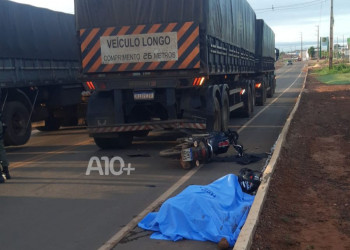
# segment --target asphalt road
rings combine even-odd
[[[26,146],[6,148],[11,164],[10,168],[13,179],[0,186],[0,249],[97,249],[111,239],[113,243],[118,243],[114,249],[198,249],[216,249],[216,244],[208,242],[183,241],[175,242],[153,240],[149,239],[150,233],[133,226],[147,213],[157,208],[162,201],[178,193],[191,184],[205,185],[229,173],[237,174],[242,166],[232,162],[213,162],[188,171],[181,169],[177,160],[158,157],[159,151],[176,144],[174,140],[179,134],[167,132],[155,132],[145,139],[137,139],[130,148],[123,150],[99,150],[83,129],[62,129],[56,132],[36,132]],[[230,127],[239,131],[240,141],[244,146],[247,153],[261,153],[270,152],[300,92],[305,75],[302,71],[303,63],[299,62],[291,66],[285,66],[277,71],[277,87],[275,97],[269,98],[265,107],[256,107],[251,119],[235,118],[230,120]],[[85,175],[92,156],[100,157],[105,156],[111,158],[118,155],[135,170],[118,176],[112,175],[99,175],[98,171],[92,171],[90,175]],[[265,164],[265,158],[257,163],[249,164],[249,168],[261,170]],[[102,160],[102,168],[106,164]]]

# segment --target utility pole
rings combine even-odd
[[[336,54],[336,58],[339,59],[339,48],[340,50],[338,39],[338,35],[337,38],[337,47]]]
[[[329,54],[329,69],[332,69],[333,65],[333,28],[334,24],[333,9],[333,0],[331,0],[331,5],[330,22],[330,42],[329,47],[330,45]]]
[[[319,62],[320,56],[319,40],[320,39],[319,36],[319,25],[317,25],[317,38],[316,42],[317,46],[317,50],[316,55],[317,53],[317,62]]]
[[[343,37],[342,50],[342,54],[343,64],[345,61],[345,46],[344,39],[344,35],[343,33]]]
[[[303,60],[302,51],[303,51],[302,38],[302,32],[300,32],[301,36],[301,43],[300,56],[301,62]]]

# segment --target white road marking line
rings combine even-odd
[[[266,125],[254,125],[252,126],[246,126],[246,128],[283,128],[283,125],[280,126],[276,125],[277,126],[269,125],[264,126]],[[233,129],[242,127],[238,125],[236,126],[228,126],[229,128],[233,128]]]
[[[32,136],[39,133],[41,131],[34,129],[36,130],[32,130],[31,135]]]
[[[237,132],[239,133],[244,130],[244,129],[248,127],[249,123],[250,124],[259,116],[268,108],[274,103],[293,86],[299,79],[303,72],[301,70],[301,72],[294,82],[286,89],[279,95],[274,99],[266,106],[261,110],[251,119],[240,128]]]
[[[292,120],[299,106],[301,98],[302,93],[305,88],[307,74],[306,74],[301,90],[298,96],[296,104],[287,119],[284,127],[277,140],[275,144],[275,149],[271,158],[263,174],[263,179],[258,192],[256,196],[245,223],[234,246],[233,250],[243,250],[250,249],[252,242],[252,238],[254,234],[265,199],[269,189],[271,178],[277,163],[277,161],[281,152],[282,146],[285,140]]]
[[[125,226],[120,230],[113,236],[103,245],[98,250],[109,250],[115,247],[131,230],[137,226],[138,222],[142,220],[148,213],[153,211],[171,195],[183,184],[193,176],[202,166],[202,164],[200,167],[190,170],[187,174],[182,177],[164,193],[154,201],[150,205],[134,218]],[[284,91],[277,97],[267,106],[263,109],[257,114],[249,121],[242,126],[237,132],[239,133],[245,129],[254,120],[264,111],[272,104],[275,102],[286,92],[295,84],[302,74],[304,72],[301,72],[295,81]]]
[[[125,226],[110,239],[102,246],[98,249],[101,250],[111,249],[114,247],[124,238],[126,234],[134,228],[135,228],[139,221],[141,221],[148,213],[153,211],[159,206],[171,195],[183,184],[193,176],[202,166],[202,165],[199,167],[195,168],[191,170],[185,175],[182,177],[164,193],[153,202],[150,205],[134,218]]]
[[[42,155],[38,155],[30,158],[25,161],[17,162],[11,164],[10,167],[11,170],[17,168],[22,167],[26,165],[34,163],[44,159],[47,159],[55,155],[59,154],[68,153],[72,150],[80,146],[86,145],[90,144],[92,139],[88,139],[77,143],[73,145],[67,146],[60,149],[55,150],[47,152],[46,153]]]

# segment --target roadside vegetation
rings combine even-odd
[[[323,83],[332,85],[337,84],[350,84],[350,64],[342,63],[334,64],[332,69],[329,69],[328,64],[327,62],[321,62],[323,63],[318,63],[314,65],[313,65],[312,69],[310,73],[316,77],[319,81]]]

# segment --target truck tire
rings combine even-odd
[[[275,92],[275,82],[274,78],[270,78],[269,80],[270,84],[270,88],[268,92],[267,90],[267,96],[268,98],[272,98]]]
[[[253,99],[252,92],[251,88],[249,86],[246,96],[244,98],[244,106],[242,110],[242,116],[246,117],[250,117],[252,113],[253,109],[252,104],[253,106],[253,102],[254,103],[252,99]]]
[[[274,95],[276,91],[276,80],[274,75],[272,79],[272,84],[273,88],[272,95]]]
[[[128,133],[119,133],[119,137],[113,138],[94,137],[94,140],[97,146],[102,149],[122,149],[127,147],[131,145],[132,143],[133,138],[132,134]]]
[[[222,100],[221,117],[221,130],[224,131],[228,131],[229,121],[230,116],[229,105],[229,100],[228,95],[226,91],[225,90],[222,94]]]
[[[43,131],[54,131],[59,130],[59,129],[61,126],[61,121],[58,119],[52,116],[48,117],[45,121],[45,126],[39,128],[39,130],[41,129]]]
[[[133,136],[138,137],[147,137],[150,131],[151,130],[139,130],[141,131],[136,131],[132,132]]]
[[[15,145],[13,146],[22,145],[27,143],[31,135],[31,122],[29,119],[30,114],[27,108],[23,104],[19,102],[13,101],[14,102],[9,102],[5,105],[5,109],[3,115],[3,120],[7,127],[4,136],[4,141],[5,145]]]
[[[263,82],[263,86],[257,91],[260,91],[260,95],[256,100],[256,105],[261,106],[263,106],[265,104],[267,95],[266,91],[265,82]]]
[[[222,122],[221,117],[221,113],[220,104],[217,98],[215,96],[213,101],[214,105],[214,112],[213,116],[214,116],[212,123],[213,124],[210,124],[209,128],[212,128],[212,131],[221,131],[222,126],[221,123]]]
[[[256,104],[256,100],[255,87],[255,83],[253,82],[256,82],[252,80],[250,83],[251,83],[251,87],[252,99],[252,113],[254,110],[254,108]]]
[[[36,127],[37,130],[42,131],[58,131],[61,126],[61,120],[55,117],[54,116],[52,112],[49,112],[49,116],[45,119],[45,124],[44,126]]]

